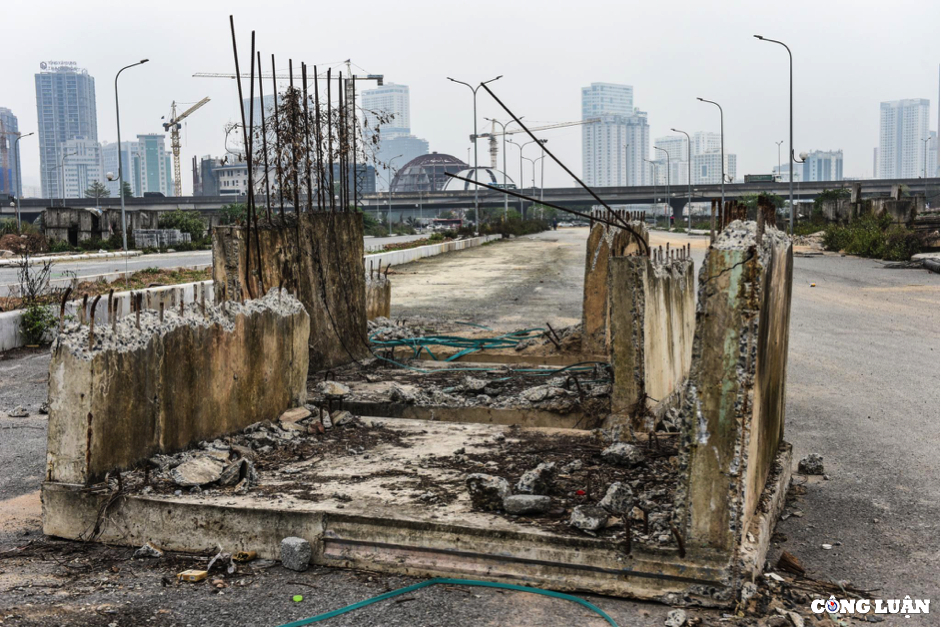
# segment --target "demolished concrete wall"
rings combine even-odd
[[[371,321],[381,317],[390,317],[391,313],[391,282],[384,274],[377,277],[367,277],[366,282],[366,313],[367,319]]]
[[[275,289],[261,299],[207,308],[205,315],[192,305],[182,316],[176,310],[165,311],[162,323],[159,314],[142,312],[138,329],[133,315],[120,319],[113,331],[110,325],[95,327],[91,343],[89,326],[68,324],[53,344],[49,381],[49,420],[46,480],[67,483],[89,483],[109,471],[125,469],[157,453],[178,450],[195,441],[215,438],[260,420],[277,418],[284,410],[306,402],[309,318],[299,300]]]
[[[253,231],[251,241],[247,242],[248,230],[244,227],[219,227],[213,232],[213,278],[217,302],[249,298],[261,289],[282,285],[296,294],[310,316],[311,331],[309,335],[310,363],[315,370],[330,368],[368,357],[365,273],[363,259],[363,234],[362,217],[359,213],[303,212],[299,219],[290,215],[287,224],[259,225],[258,241],[260,245],[261,273],[258,273],[258,251]],[[252,281],[246,281],[246,253],[251,255]]]
[[[701,273],[691,369],[682,411],[683,429],[680,460],[686,479],[681,484],[677,502],[677,527],[686,534],[688,547],[732,552],[739,547],[783,442],[784,408],[792,275],[792,246],[786,235],[772,228],[760,236],[755,222],[733,221],[708,249]]]
[[[843,198],[821,202],[821,207],[825,221],[846,224],[851,223],[858,219],[870,214],[876,217],[888,216],[892,223],[907,226],[911,226],[914,222],[918,211],[925,206],[925,196],[912,196],[898,199],[890,198],[880,198],[864,199],[856,201],[851,198]]]
[[[663,262],[652,260],[645,256],[612,257],[609,263],[610,340],[614,382],[612,393],[612,422],[621,424],[629,419],[632,429],[647,432],[654,429],[656,416],[674,403],[686,380],[690,367],[696,306],[692,258],[668,259]]]
[[[609,344],[608,295],[608,272],[609,262],[612,257],[631,255],[641,251],[641,245],[630,232],[601,223],[593,223],[586,245],[585,277],[583,291],[582,326],[582,353],[590,355],[607,356]],[[647,241],[648,237],[645,225],[639,221],[630,221],[631,226]]]

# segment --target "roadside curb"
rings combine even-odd
[[[105,253],[95,253],[72,255],[32,257],[28,258],[31,265],[43,264],[50,261],[54,263],[58,262],[118,258],[123,258],[126,256],[122,253],[117,253],[107,252]],[[22,264],[24,257],[0,259],[0,267],[15,266]],[[127,257],[136,257],[142,255],[141,251],[129,251]]]

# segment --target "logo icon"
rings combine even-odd
[[[835,597],[836,596],[831,595],[829,599],[827,600],[826,605],[826,610],[831,613],[836,613],[839,609],[839,604]]]
[[[43,70],[47,69],[47,63],[43,61],[43,62],[40,63],[40,68]]]

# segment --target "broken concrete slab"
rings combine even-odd
[[[525,494],[521,495],[511,495],[506,497],[503,502],[503,508],[507,513],[516,515],[541,514],[547,512],[551,507],[552,501],[551,497],[544,495],[536,495]]]
[[[374,320],[381,317],[388,318],[391,314],[391,280],[386,276],[380,274],[378,277],[368,276],[366,280],[366,312],[367,320]]]
[[[223,462],[210,456],[199,456],[186,461],[170,471],[171,478],[178,485],[184,487],[202,486],[219,480],[222,475],[224,468]]]
[[[467,475],[466,483],[470,499],[476,508],[487,511],[498,510],[503,507],[503,501],[510,495],[510,486],[505,478],[479,473]]]

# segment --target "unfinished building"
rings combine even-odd
[[[43,523],[46,534],[184,551],[217,546],[277,560],[283,537],[309,540],[314,564],[433,576],[467,576],[552,588],[712,606],[734,605],[740,586],[760,571],[790,475],[790,448],[783,439],[791,271],[791,241],[772,227],[724,213],[696,282],[688,249],[653,249],[638,216],[612,211],[597,214],[587,245],[582,330],[460,334],[369,319],[360,217],[308,192],[308,209],[294,183],[294,216],[250,215],[245,225],[217,231],[214,243],[215,310],[174,315],[160,324],[148,313],[137,330],[126,317],[110,330],[68,326],[56,341],[51,369],[48,473],[43,488]]]

